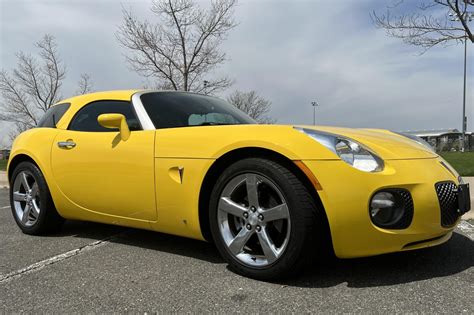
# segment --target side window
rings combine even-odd
[[[70,105],[69,103],[64,103],[62,104],[54,105],[47,110],[40,120],[37,125],[37,127],[56,128],[57,123],[62,117],[68,109],[69,109]]]
[[[138,119],[130,102],[124,101],[105,100],[103,101],[96,101],[88,104],[78,111],[69,126],[69,130],[97,132],[107,132],[114,131],[114,129],[109,129],[101,126],[97,120],[101,114],[110,113],[116,113],[123,114],[131,131],[142,130]]]

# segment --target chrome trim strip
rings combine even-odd
[[[152,121],[148,115],[145,109],[141,100],[140,96],[146,93],[148,93],[151,91],[142,91],[140,92],[134,93],[132,96],[132,104],[139,119],[142,126],[143,130],[156,130],[156,129]]]

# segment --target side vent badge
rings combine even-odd
[[[176,167],[171,167],[169,170],[169,175],[173,180],[179,184],[181,184],[183,183],[184,171],[184,167],[180,166],[174,166]]]
[[[178,167],[178,169],[180,180],[181,185],[183,181],[184,171],[184,167],[180,167],[182,166]]]

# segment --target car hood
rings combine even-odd
[[[377,129],[363,129],[347,128],[318,126],[294,126],[297,127],[321,131],[322,131],[350,138],[367,146],[375,153],[385,160],[410,159],[414,159],[433,158],[438,156],[437,154],[425,146],[418,143],[410,139],[393,132],[387,130]]]

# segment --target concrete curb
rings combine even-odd
[[[0,188],[7,188],[9,187],[8,178],[7,180],[7,175],[6,171],[0,171]]]

